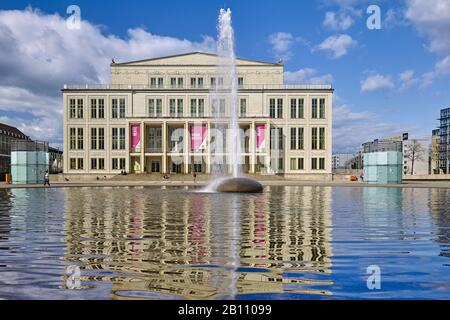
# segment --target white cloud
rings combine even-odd
[[[306,68],[295,71],[285,71],[284,76],[285,83],[290,84],[331,84],[333,81],[333,77],[331,74],[327,74],[319,75],[317,70],[312,68]]]
[[[346,34],[337,35],[331,36],[324,40],[322,43],[317,46],[317,49],[330,53],[332,58],[337,59],[347,54],[350,48],[356,47],[357,43],[352,37]]]
[[[428,49],[432,52],[442,57],[436,64],[434,69],[422,75],[422,87],[428,86],[436,79],[450,74],[450,0],[434,0],[431,5],[429,0],[406,0],[407,7],[405,14],[406,18],[411,21],[420,33],[429,39]]]
[[[364,143],[382,137],[394,136],[400,133],[398,127],[394,124],[383,122],[377,114],[369,112],[356,112],[351,110],[350,107],[345,104],[339,104],[335,102],[335,105],[333,109],[333,152],[348,152],[353,153]]]
[[[140,28],[129,29],[126,37],[122,38],[112,35],[105,35],[100,27],[84,20],[79,31],[67,29],[65,19],[57,14],[46,14],[34,9],[0,11],[0,110],[4,113],[12,111],[20,113],[20,117],[16,115],[10,117],[10,124],[24,129],[24,133],[30,135],[37,139],[47,139],[51,142],[61,141],[62,133],[62,105],[60,88],[66,83],[108,83],[110,79],[109,65],[113,56],[118,62],[193,51],[215,51],[215,40],[210,37],[204,37],[202,41],[198,42],[153,34]]]
[[[415,71],[413,70],[405,70],[405,71],[399,74],[400,86],[400,90],[403,90],[409,88],[414,85],[418,83],[420,81],[419,79],[414,77],[415,75]]]
[[[408,19],[412,21],[419,31],[429,37],[430,41],[430,51],[447,55],[450,54],[450,0],[434,0],[431,5],[430,0],[406,0],[407,5],[407,9],[405,14]]]
[[[392,80],[390,76],[385,76],[380,74],[377,74],[369,76],[367,78],[361,81],[361,91],[364,92],[368,92],[375,91],[383,89],[391,89],[395,88],[395,85]]]
[[[293,54],[291,50],[294,43],[296,41],[294,37],[291,33],[283,32],[277,32],[269,36],[269,42],[272,46],[272,49],[277,59],[281,59],[287,61],[292,58]]]
[[[328,11],[325,15],[325,19],[324,20],[323,25],[328,28],[335,31],[344,31],[350,28],[354,23],[354,19],[348,14],[344,12],[341,12],[337,13],[332,11]]]

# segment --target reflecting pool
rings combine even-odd
[[[262,194],[216,194],[196,192],[185,188],[116,188],[0,189],[0,299],[370,299],[374,298],[397,299],[450,299],[450,189],[376,188],[300,186],[296,187],[266,187]]]

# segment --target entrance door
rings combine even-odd
[[[159,173],[160,171],[160,160],[152,160],[151,163],[151,172],[154,173]]]

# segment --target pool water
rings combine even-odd
[[[124,188],[0,189],[0,299],[328,299],[450,299],[450,189],[351,187],[290,186],[286,187],[266,187],[262,194],[212,194],[186,188],[148,187]]]

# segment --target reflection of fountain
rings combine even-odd
[[[213,112],[218,124],[224,115],[218,98],[219,90],[221,95],[226,95],[229,100],[230,109],[229,132],[231,133],[229,147],[229,157],[228,158],[231,163],[232,178],[222,178],[212,182],[206,190],[220,192],[261,192],[262,188],[261,184],[254,180],[240,177],[241,143],[238,109],[239,102],[236,63],[236,59],[234,49],[234,34],[232,26],[231,13],[230,9],[221,9],[220,12],[218,26],[218,42],[217,46],[219,67],[217,79],[223,77],[222,83],[216,83],[216,88],[213,99]],[[216,154],[224,150],[216,150],[214,151]],[[217,169],[212,171],[217,173]]]

